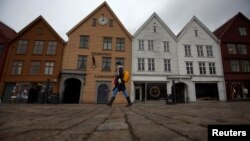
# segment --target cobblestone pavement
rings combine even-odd
[[[171,105],[167,105],[162,102],[148,102],[146,103],[135,103],[132,107],[126,108],[122,105],[114,104],[111,108],[105,105],[100,105],[78,104],[73,105],[69,104],[50,105],[16,104],[0,104],[0,140],[7,141],[23,140],[28,141],[48,141],[52,140],[65,141],[69,140],[80,141],[150,141],[159,141],[163,140],[174,141],[200,141],[207,140],[207,125],[214,124],[250,124],[250,102],[200,102],[184,104]]]

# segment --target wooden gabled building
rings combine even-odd
[[[32,89],[32,98],[31,102],[38,102],[39,97],[44,91],[45,86],[46,82],[50,81],[50,91],[53,93],[58,93],[59,74],[60,72],[62,55],[65,42],[49,24],[42,16],[41,15],[21,30],[13,40],[11,41],[6,62],[4,74],[3,102],[8,102],[11,98],[16,98],[17,101],[22,102],[26,102],[27,98],[31,96],[30,90]]]
[[[242,100],[247,98],[244,94],[243,96],[243,91],[249,91],[250,89],[250,20],[240,12],[239,13],[230,19],[220,27],[216,30],[214,32],[215,35],[219,38],[221,42],[220,47],[222,55],[222,59],[226,86],[227,100],[230,101],[238,100]],[[248,93],[248,98],[250,97]]]
[[[178,60],[179,76],[175,77],[176,82],[177,100],[178,102],[178,93],[183,97],[189,99],[189,101],[196,101],[213,100],[226,101],[225,88],[222,63],[220,49],[219,45],[219,41],[213,33],[195,16],[184,26],[184,27],[178,35],[177,52]]]
[[[115,64],[118,60],[123,64],[125,69],[131,72],[131,41],[132,37],[106,2],[104,2],[75,26],[67,33],[69,39],[64,51],[62,68],[61,75],[61,90],[60,88],[61,98],[63,103],[96,103],[98,104],[107,103],[109,98],[111,97],[113,85],[112,80],[113,82],[115,71]],[[117,95],[115,102],[120,103],[125,103],[125,98],[121,95]],[[126,85],[127,89],[130,90],[130,80]]]
[[[4,66],[6,62],[7,54],[9,46],[10,43],[12,39],[14,39],[17,34],[15,31],[8,26],[2,22],[0,22],[0,95],[1,93],[2,95],[3,80],[4,76],[3,78]],[[1,95],[0,96],[1,98]]]
[[[133,36],[132,46],[132,81],[133,81],[132,85],[131,94],[132,101],[155,101],[164,100],[167,94],[171,94],[172,79],[168,77],[179,75],[178,74],[177,61],[177,39],[175,35],[159,16],[154,12],[145,22],[135,33]]]

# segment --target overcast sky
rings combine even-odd
[[[105,0],[130,33],[133,35],[147,19],[151,16],[153,12],[156,12],[172,31],[177,35],[181,30],[194,15],[209,28],[212,32],[228,20],[239,12],[241,12],[250,19],[250,0]],[[0,0],[0,21],[1,21],[9,26],[17,32],[21,30],[40,15],[42,15],[45,19],[66,42],[68,39],[66,33],[101,4],[105,1],[103,0]]]

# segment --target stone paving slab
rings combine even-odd
[[[107,122],[109,123],[105,123],[99,126],[97,130],[100,131],[115,130],[121,130],[128,129],[128,125],[124,122]]]
[[[163,102],[147,102],[145,103],[135,103],[132,107],[126,108],[122,105],[114,104],[111,108],[105,105],[95,104],[56,104],[52,105],[46,104],[0,104],[0,140],[7,141],[51,141],[107,141],[105,140],[114,141],[159,141],[163,140],[174,141],[207,141],[207,125],[216,124],[250,124],[250,102],[198,102],[185,104],[167,105]]]
[[[102,131],[94,132],[88,140],[89,141],[131,141],[132,139],[132,138],[128,130],[112,130],[114,131],[108,130],[110,131]]]

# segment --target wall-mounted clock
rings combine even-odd
[[[103,15],[101,15],[98,19],[98,23],[101,25],[107,25],[108,23],[108,19]]]

